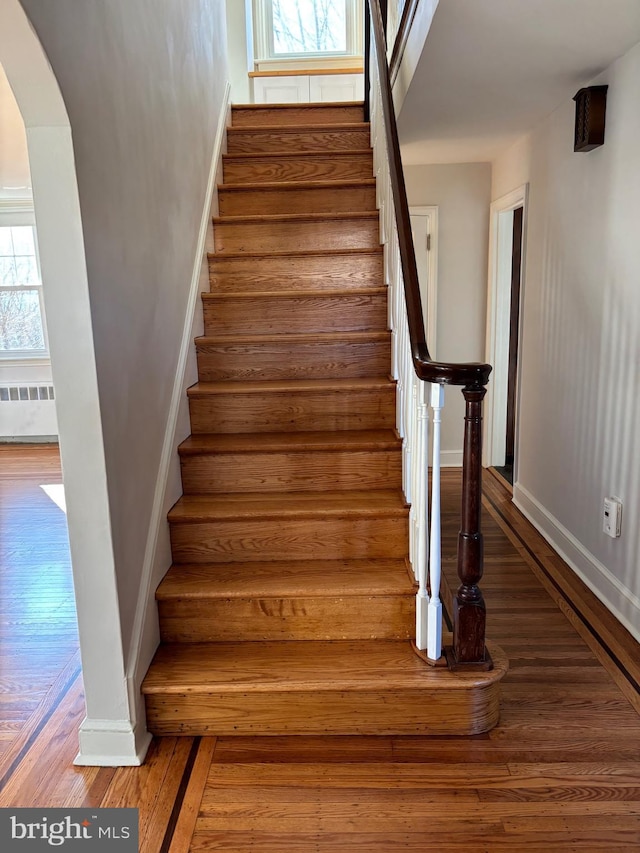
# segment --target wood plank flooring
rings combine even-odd
[[[510,503],[508,490],[488,472],[485,476],[486,571],[483,583],[488,609],[488,635],[508,653],[511,669],[502,683],[502,718],[495,731],[474,737],[290,737],[156,738],[143,768],[77,768],[72,765],[84,708],[72,608],[70,576],[63,515],[42,492],[39,481],[51,483],[59,476],[54,450],[27,450],[23,466],[17,449],[0,448],[0,606],[0,806],[137,806],[140,810],[142,853],[183,853],[214,850],[229,853],[342,853],[347,849],[377,853],[396,851],[535,851],[539,853],[640,850],[640,725],[637,683],[640,677],[638,646],[589,593]],[[458,472],[448,471],[443,482],[445,575],[455,584]]]

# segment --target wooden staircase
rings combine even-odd
[[[196,341],[200,382],[188,390],[193,435],[180,446],[184,494],[169,514],[174,563],[157,591],[162,643],[143,685],[149,729],[156,734],[345,734],[478,733],[496,725],[499,673],[455,672],[427,666],[412,650],[415,587],[408,565],[408,511],[401,489],[401,443],[395,429],[395,385],[390,376],[390,339],[369,135],[361,104],[234,107],[219,196],[220,216],[214,220],[215,254],[210,257],[211,292],[203,295],[205,334]]]

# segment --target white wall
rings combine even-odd
[[[29,167],[26,134],[23,120],[3,68],[0,64],[0,199],[31,198],[31,180]]]
[[[409,205],[438,205],[439,211],[437,311],[437,359],[445,361],[484,361],[486,300],[486,287],[491,170],[490,164],[473,164],[405,166],[405,176]],[[443,464],[461,464],[464,426],[464,402],[460,388],[447,388],[442,433]]]
[[[252,19],[251,0],[225,0],[226,6],[228,50],[229,74],[232,102],[238,104],[251,103],[250,84],[248,74],[249,70],[253,70]]]
[[[605,146],[588,153],[573,153],[574,104],[570,99],[494,164],[493,199],[529,180],[530,184],[521,360],[518,471],[514,499],[576,568],[595,591],[640,639],[640,573],[637,566],[640,547],[640,336],[640,164],[638,92],[640,88],[640,44],[591,83],[609,83]],[[612,493],[624,501],[622,537],[614,541],[602,534],[602,500]]]
[[[417,6],[405,48],[397,78],[394,84],[393,93],[394,104],[396,109],[396,114],[400,117],[406,96],[416,71],[424,53],[426,40],[438,5],[439,0],[422,0]]]

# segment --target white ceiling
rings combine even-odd
[[[440,0],[423,53],[401,109],[398,123],[404,163],[411,164],[490,161],[614,61],[640,40],[640,0]]]

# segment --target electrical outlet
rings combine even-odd
[[[622,504],[621,499],[613,497],[605,497],[603,509],[603,532],[612,538],[618,538],[621,534],[621,526]]]

